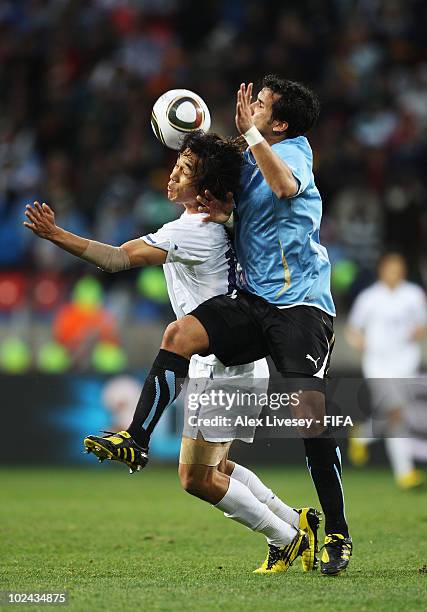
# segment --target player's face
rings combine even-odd
[[[178,156],[176,163],[171,173],[167,188],[167,196],[170,201],[183,205],[192,204],[197,203],[196,199],[197,195],[196,183],[197,167],[197,156],[188,149]]]
[[[274,135],[274,131],[273,129],[278,122],[272,120],[272,106],[275,101],[280,98],[280,94],[274,93],[269,88],[263,88],[258,94],[256,100],[251,105],[252,118],[257,129],[265,136],[270,135]]]
[[[390,287],[394,287],[404,280],[406,276],[406,265],[403,259],[399,256],[391,256],[385,258],[380,265],[379,270],[379,278]]]

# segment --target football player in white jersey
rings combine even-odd
[[[186,137],[170,177],[167,190],[168,199],[186,208],[180,218],[162,227],[156,232],[115,247],[73,235],[56,225],[53,210],[46,204],[28,205],[25,213],[28,220],[23,224],[37,235],[110,273],[134,267],[163,264],[170,300],[177,318],[181,318],[210,297],[229,292],[234,288],[235,272],[234,253],[226,230],[219,224],[203,222],[206,213],[199,213],[197,195],[208,190],[219,199],[231,199],[239,184],[242,158],[237,146],[213,134],[193,133]],[[297,556],[301,555],[304,571],[316,568],[317,531],[320,514],[313,508],[293,509],[280,500],[252,471],[229,460],[227,456],[232,440],[238,437],[234,428],[221,427],[220,436],[211,431],[206,435],[198,426],[185,429],[181,448],[179,470],[180,480],[186,491],[214,505],[218,504],[229,488],[230,478],[234,481],[234,511],[225,515],[266,536],[268,544],[281,550],[280,558],[273,563],[264,563],[257,571],[263,573],[286,571]],[[146,464],[149,437],[164,409],[156,410],[161,387],[168,390],[169,403],[174,402],[183,382],[174,374],[180,371],[179,357],[162,349],[158,357],[164,366],[157,371],[155,363],[143,386],[152,389],[152,401],[149,407],[138,404],[133,421],[128,430],[104,437],[88,436],[85,440],[86,449],[94,453],[102,460],[106,458],[125,462],[133,472]],[[269,374],[265,359],[241,366],[227,368],[213,355],[204,356],[194,355],[191,360],[189,376],[211,380],[238,377],[267,380]],[[204,415],[201,409],[197,415],[202,421]],[[249,440],[247,432],[239,439]],[[211,416],[212,406],[205,409]],[[171,358],[174,363],[167,367]]]
[[[361,352],[363,375],[369,380],[373,409],[372,417],[357,429],[358,436],[349,439],[349,458],[355,465],[363,465],[368,459],[368,445],[376,440],[375,431],[379,429],[385,440],[386,449],[398,487],[408,489],[420,485],[423,481],[421,473],[414,468],[408,431],[405,421],[405,410],[409,397],[410,383],[405,383],[404,379],[416,377],[421,361],[421,351],[420,342],[427,334],[427,304],[424,292],[419,286],[406,280],[406,262],[400,254],[388,253],[381,259],[378,270],[378,281],[360,293],[350,312],[346,334],[349,344]]]

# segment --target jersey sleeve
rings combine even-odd
[[[363,331],[369,319],[369,302],[367,294],[363,292],[356,299],[350,311],[348,319],[348,325],[357,329]]]
[[[209,257],[210,245],[193,239],[188,232],[180,231],[173,227],[173,222],[164,226],[154,233],[152,233],[142,236],[142,240],[151,246],[159,248],[167,252],[166,264],[175,262],[190,265],[195,265],[203,263]]]
[[[298,192],[292,197],[296,197],[305,191],[309,185],[312,175],[312,166],[310,161],[304,153],[296,146],[285,145],[277,147],[276,152],[279,156],[287,165],[291,169],[292,173],[298,184]]]

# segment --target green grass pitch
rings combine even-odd
[[[0,474],[1,487],[0,524],[1,535],[0,590],[69,592],[69,611],[191,610],[202,612],[210,610],[245,610],[350,611],[410,611],[426,609],[427,573],[419,570],[427,563],[427,492],[404,493],[397,490],[388,471],[345,471],[347,512],[356,549],[347,573],[335,578],[321,576],[319,572],[303,574],[299,558],[287,574],[268,576],[251,574],[265,556],[264,538],[225,518],[211,506],[182,492],[173,468],[150,468],[131,477],[123,466],[104,464],[89,470],[54,469],[2,470]],[[308,475],[304,469],[261,469],[257,472],[283,499],[294,505],[316,504],[315,493]],[[20,606],[6,607],[24,610],[45,610],[47,606]]]

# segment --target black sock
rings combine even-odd
[[[130,426],[127,430],[138,445],[147,449],[151,434],[165,409],[172,404],[181,391],[184,380],[188,374],[189,360],[175,353],[160,348],[160,350],[146,379]]]
[[[306,455],[307,465],[314,483],[323,512],[325,516],[325,534],[338,533],[348,537],[349,533],[344,511],[344,499],[342,485],[342,474],[340,456],[340,451],[335,438],[327,436],[311,438],[305,438],[304,442]]]

